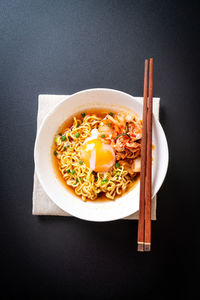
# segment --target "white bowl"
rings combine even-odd
[[[120,91],[109,89],[89,89],[74,94],[65,100],[55,106],[55,107],[46,117],[43,121],[38,133],[35,144],[34,155],[36,173],[43,188],[47,195],[62,209],[72,215],[79,218],[92,221],[109,221],[123,218],[132,214],[139,210],[139,191],[140,183],[137,184],[134,189],[113,201],[93,202],[89,201],[85,202],[71,193],[60,181],[57,177],[52,162],[52,146],[55,134],[62,123],[67,119],[77,112],[92,108],[107,108],[109,111],[113,109],[120,110],[131,110],[142,116],[142,105],[132,96]],[[160,124],[153,115],[153,132],[152,141],[155,146],[152,170],[152,197],[157,193],[162,184],[166,174],[168,165],[168,146],[164,132]]]

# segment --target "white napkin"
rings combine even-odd
[[[71,216],[66,212],[59,208],[46,194],[42,188],[35,172],[34,173],[33,191],[32,204],[32,215],[43,215],[64,216]],[[38,100],[38,104],[37,127],[37,132],[39,128],[43,119],[50,110],[52,110],[55,105],[70,96],[68,95],[39,95]],[[153,112],[155,117],[159,120],[159,112],[160,98],[153,98]],[[156,221],[156,209],[157,195],[152,199],[151,214],[151,219]],[[137,212],[123,219],[138,219],[139,213]],[[143,97],[135,97],[139,103],[143,101]]]

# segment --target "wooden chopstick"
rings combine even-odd
[[[141,155],[141,164],[140,185],[140,197],[139,212],[138,233],[138,251],[144,251],[144,241],[145,225],[144,221],[145,211],[145,187],[146,167],[146,163],[147,135],[147,103],[148,83],[148,65],[149,63],[147,59],[145,60],[144,77],[144,88],[143,95],[144,99],[143,102],[143,123],[142,134]]]
[[[151,190],[152,184],[151,185],[152,179],[152,123],[153,95],[153,58],[151,58],[149,64],[149,83],[148,92],[149,96],[148,100],[148,106],[147,127],[147,151],[146,172],[146,188],[145,209],[145,239],[144,250],[146,251],[150,251],[151,249],[151,200],[152,188]]]
[[[143,126],[142,133],[141,156],[141,163],[140,186],[140,205],[139,210],[138,233],[138,251],[151,251],[151,182],[152,160],[152,125],[153,89],[153,57],[149,60],[151,61],[145,60],[144,81],[144,90],[143,113]],[[149,96],[148,101],[148,106],[147,103],[147,96]],[[148,70],[148,64],[149,66],[149,73]]]

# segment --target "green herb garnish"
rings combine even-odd
[[[64,135],[62,135],[61,140],[64,141],[66,140],[66,136]]]
[[[115,167],[118,168],[120,167],[120,164],[119,163],[115,163]]]
[[[122,133],[118,135],[115,139],[116,140],[121,136],[125,136],[125,135],[129,137],[130,139],[130,136],[126,133]]]
[[[62,133],[59,133],[59,136],[62,136]]]
[[[54,155],[57,156],[57,151],[54,151]]]
[[[103,134],[102,133],[101,138],[105,138],[105,134]]]
[[[112,116],[114,115],[113,112],[110,112],[109,115]]]
[[[107,179],[103,179],[102,182],[103,183],[107,183],[109,181]]]
[[[72,176],[73,175],[75,174],[75,170],[73,169],[71,172]]]
[[[81,159],[79,162],[80,165],[83,165],[83,161]]]
[[[70,172],[69,168],[66,172],[67,172],[68,175]]]
[[[84,112],[80,114],[82,115],[81,116],[84,118],[86,114]]]
[[[80,136],[80,133],[78,131],[77,134],[76,132],[74,136],[77,138],[81,137]]]

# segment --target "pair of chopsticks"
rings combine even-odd
[[[142,131],[141,154],[141,163],[140,186],[140,196],[138,230],[138,251],[151,251],[151,183],[152,161],[152,118],[153,96],[153,58],[145,59],[144,80],[144,89],[143,112],[143,127]]]

